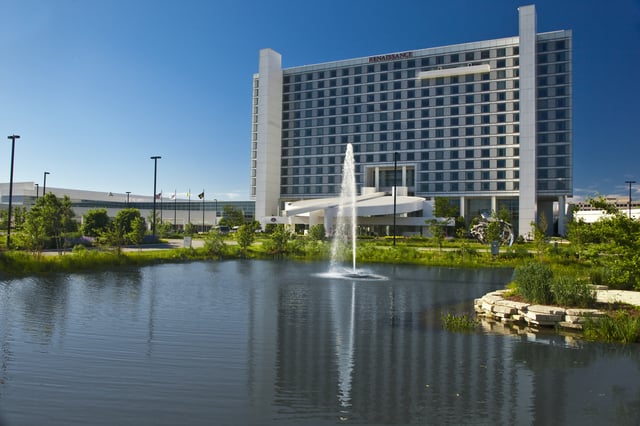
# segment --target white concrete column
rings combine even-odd
[[[466,201],[464,196],[461,196],[459,202],[460,200],[460,204],[459,208],[460,212],[460,216],[465,217]]]
[[[406,179],[406,166],[403,165],[402,168],[402,186],[405,187],[407,186]]]
[[[379,179],[379,175],[380,169],[377,165],[377,167],[375,167],[374,178],[374,182],[375,190],[378,191],[380,190]]]
[[[558,234],[561,236],[566,236],[566,196],[558,196]]]
[[[251,154],[255,156],[255,216],[257,220],[276,214],[278,208],[280,196],[281,137],[282,133],[281,125],[282,117],[282,86],[283,76],[280,54],[270,49],[260,49],[259,71],[254,96],[254,102],[257,107],[257,114],[253,114],[253,125],[257,133],[257,138],[255,152]]]
[[[491,199],[491,208],[492,214],[498,214],[497,207],[497,200],[496,196],[492,196]]]
[[[529,5],[518,8],[519,12],[520,93],[520,125],[519,148],[520,157],[519,188],[519,214],[518,231],[519,235],[527,235],[531,230],[531,222],[537,222],[536,160],[536,17],[535,6]]]

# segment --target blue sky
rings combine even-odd
[[[261,0],[0,0],[0,181],[9,182],[11,142],[5,136],[16,133],[22,137],[16,142],[14,180],[42,182],[44,171],[50,171],[46,186],[146,195],[153,193],[153,155],[159,155],[157,189],[183,196],[189,188],[196,194],[205,189],[207,199],[248,200],[252,74],[257,71],[259,49],[269,47],[281,53],[286,67],[518,35],[517,7],[531,2],[522,1],[338,0],[309,1]],[[640,194],[640,137],[635,125],[640,119],[640,0],[546,0],[536,2],[539,32],[571,28],[574,38],[574,193],[578,197],[600,194],[627,194],[626,180],[638,180],[634,193]]]

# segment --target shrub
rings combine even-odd
[[[585,339],[611,342],[630,343],[637,342],[640,338],[640,318],[635,318],[625,311],[618,311],[611,316],[602,317],[596,320],[588,318],[583,326]]]
[[[448,313],[446,315],[442,314],[441,319],[443,323],[443,327],[447,330],[455,332],[469,332],[475,330],[479,323],[475,318],[472,318],[465,314],[459,315]]]
[[[596,299],[595,291],[587,282],[581,281],[572,276],[559,276],[553,278],[551,282],[551,290],[556,304],[569,307],[590,307],[594,306]]]
[[[317,224],[310,227],[308,235],[310,240],[315,241],[322,241],[326,238],[326,234],[325,229],[323,224]]]
[[[217,230],[211,230],[204,238],[204,248],[208,254],[220,257],[224,254],[226,245],[224,241],[224,236]]]
[[[527,300],[533,303],[548,304],[553,301],[553,295],[551,289],[551,283],[553,275],[550,266],[546,264],[535,262],[531,262],[516,268],[514,281],[516,285],[519,294]]]

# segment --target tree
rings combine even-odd
[[[105,244],[115,247],[119,251],[122,246],[126,244],[139,244],[138,237],[146,232],[146,224],[144,219],[137,208],[127,208],[119,211],[114,219],[107,228],[100,236],[100,241]],[[140,237],[140,243],[143,237]]]
[[[539,258],[543,258],[542,257],[546,248],[547,241],[546,233],[548,225],[547,224],[546,216],[542,213],[539,217],[537,225],[534,221],[531,223],[533,234],[534,240],[534,244],[536,248]]]
[[[438,217],[447,218],[455,218],[459,216],[459,206],[455,205],[450,202],[448,198],[440,197],[435,197],[434,208],[434,216]]]
[[[289,242],[293,239],[293,234],[285,228],[283,224],[278,224],[273,230],[270,235],[270,239],[265,243],[266,250],[270,253],[280,255],[288,251],[288,246]]]
[[[441,222],[436,219],[430,219],[426,221],[429,232],[439,248],[439,250],[441,253],[444,240],[446,236],[445,228],[446,222]]]
[[[135,217],[131,222],[131,228],[129,232],[128,231],[124,239],[134,245],[140,246],[143,240],[146,230],[146,225],[144,219],[141,217]]]
[[[244,253],[249,246],[254,242],[255,236],[255,228],[250,224],[246,224],[240,226],[235,234],[235,237],[242,252]]]
[[[31,215],[25,223],[21,232],[16,235],[16,246],[23,248],[39,255],[46,246],[49,239],[47,235],[43,215]]]
[[[322,241],[326,238],[326,234],[324,225],[322,224],[318,224],[314,225],[309,228],[308,237],[313,241]]]
[[[163,238],[165,238],[173,234],[174,232],[174,227],[172,223],[168,221],[164,221],[164,222],[157,224],[156,230],[159,236]]]
[[[12,208],[12,229],[19,231],[22,227],[26,219],[26,207],[14,206]],[[7,229],[8,213],[8,209],[0,210],[0,229],[4,230]]]
[[[78,230],[78,224],[74,217],[75,215],[71,206],[71,202],[68,195],[61,199],[57,197],[52,193],[46,193],[36,201],[33,207],[29,210],[25,216],[25,221],[23,227],[23,236],[22,240],[28,249],[33,250],[40,251],[48,245],[54,245],[58,250],[62,248],[65,236]]]
[[[242,226],[245,222],[244,213],[240,210],[231,205],[224,205],[222,217],[219,222],[219,225],[223,226],[227,226],[232,229],[235,226]]]
[[[83,216],[83,222],[82,229],[83,235],[92,237],[96,237],[102,233],[110,223],[110,219],[105,208],[98,208],[89,210]]]
[[[197,233],[196,226],[191,223],[188,223],[184,225],[184,234],[188,236],[191,236]]]
[[[226,245],[224,241],[224,236],[217,230],[211,230],[204,238],[204,247],[207,252],[212,255],[221,256],[224,252]]]

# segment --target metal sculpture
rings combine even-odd
[[[478,223],[470,229],[470,234],[480,242],[483,244],[489,244],[492,242],[487,239],[487,231],[490,223],[497,222],[500,228],[498,241],[499,241],[501,245],[512,245],[514,241],[514,234],[511,224],[501,219],[492,216],[486,213],[481,213],[481,217]]]

